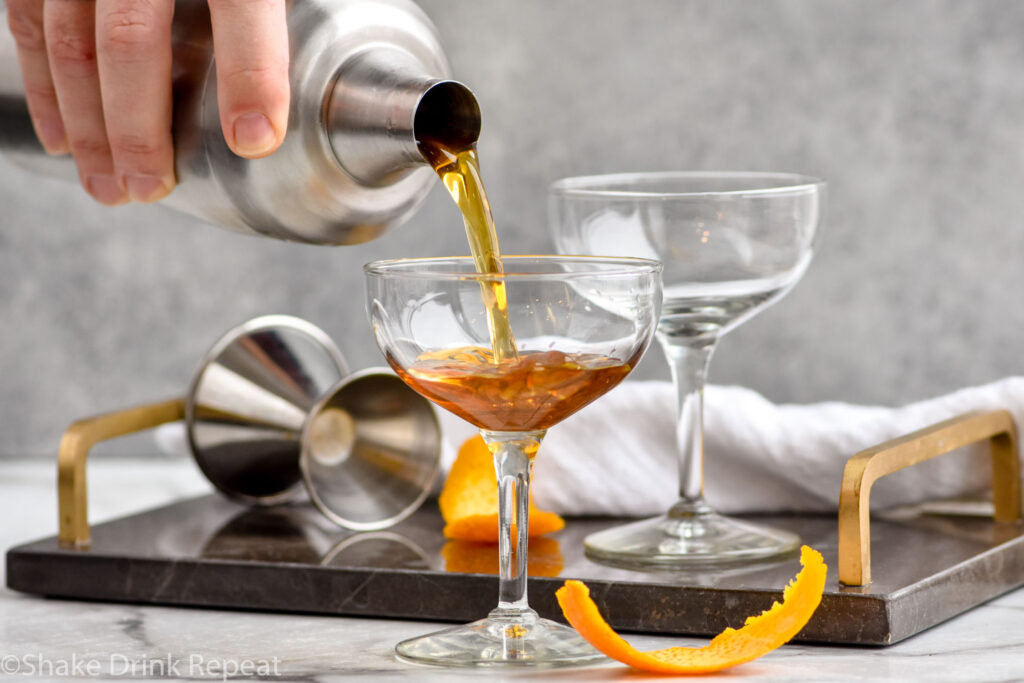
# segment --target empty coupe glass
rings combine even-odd
[[[550,217],[557,247],[562,253],[631,256],[663,261],[664,303],[656,335],[668,359],[678,395],[679,500],[665,515],[593,534],[585,540],[587,555],[617,564],[667,566],[687,564],[712,564],[769,557],[795,549],[800,539],[790,533],[722,516],[707,506],[703,490],[703,391],[708,365],[719,337],[779,299],[799,280],[810,262],[823,207],[825,182],[795,174],[675,172],[626,174],[569,178],[553,183],[550,195]]]

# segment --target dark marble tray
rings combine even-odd
[[[441,520],[432,501],[399,526],[385,532],[355,534],[337,529],[306,504],[269,508],[245,508],[213,494],[94,526],[90,550],[61,549],[54,537],[12,548],[7,554],[7,583],[14,590],[55,597],[209,607],[460,621],[478,619],[494,606],[498,589],[496,547],[444,541]],[[762,522],[797,531],[805,542],[822,552],[831,572],[820,608],[798,637],[801,641],[888,646],[1024,584],[1024,529],[980,518],[923,516],[873,522],[873,584],[859,588],[839,586],[835,574],[837,539],[835,517],[761,517]],[[572,518],[561,533],[531,542],[529,601],[543,616],[562,618],[553,594],[566,577],[585,580],[610,625],[622,631],[711,635],[769,607],[799,568],[796,557],[729,570],[640,572],[598,565],[583,556],[582,537],[622,520]]]

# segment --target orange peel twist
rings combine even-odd
[[[749,617],[740,629],[727,628],[703,648],[675,647],[649,652],[638,651],[616,633],[603,618],[589,594],[589,590],[581,581],[569,580],[555,594],[567,620],[593,646],[608,656],[640,670],[666,674],[701,674],[717,672],[761,657],[795,637],[810,619],[820,603],[824,591],[827,569],[820,553],[804,545],[801,549],[801,572],[785,587],[782,603],[775,602],[773,606],[759,615]]]

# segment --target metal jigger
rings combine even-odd
[[[85,460],[92,446],[103,440],[184,419],[192,454],[207,479],[223,494],[251,505],[274,505],[293,498],[302,479],[315,506],[333,522],[354,530],[374,530],[391,526],[412,513],[427,496],[440,467],[440,427],[431,404],[406,386],[389,368],[370,368],[351,375],[339,350],[320,328],[291,316],[274,315],[253,319],[227,332],[203,358],[185,398],[143,406],[78,421],[67,430],[60,446],[58,481],[61,543],[83,547],[89,543],[86,503]]]
[[[230,497],[252,504],[272,505],[292,497],[301,479],[299,467],[300,438],[306,419],[317,400],[348,373],[347,364],[339,350],[322,330],[300,319],[278,315],[255,318],[229,331],[211,348],[198,367],[186,398],[185,422],[190,446],[199,468],[213,485]]]
[[[428,494],[439,469],[441,444],[440,426],[432,404],[411,389],[389,369],[370,368],[344,378],[313,406],[303,428],[299,465],[310,497],[323,514],[339,525],[362,531],[377,530],[396,524],[420,506]]]

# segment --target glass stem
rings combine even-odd
[[[680,499],[668,512],[669,518],[687,518],[708,513],[711,509],[704,500],[703,483],[703,394],[709,363],[715,347],[715,341],[704,338],[681,340],[665,336],[658,336],[671,367],[673,381],[677,394],[677,446],[679,461],[679,491]]]
[[[529,612],[527,593],[527,574],[529,487],[532,462],[545,432],[504,432],[482,431],[482,435],[493,456],[498,488],[499,526],[499,603],[496,612],[506,616],[514,616]],[[513,544],[512,523],[516,525],[515,553],[512,552]]]

